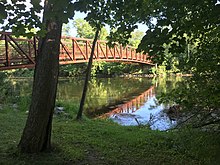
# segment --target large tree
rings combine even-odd
[[[50,148],[51,142],[50,144],[52,124],[53,111],[55,103],[57,84],[58,80],[59,60],[59,53],[61,33],[62,25],[62,21],[56,16],[52,18],[48,18],[46,15],[54,12],[55,8],[54,4],[50,0],[45,1],[44,8],[44,13],[43,22],[46,27],[46,35],[39,40],[38,51],[38,55],[36,61],[32,98],[31,104],[28,117],[24,131],[20,141],[19,146],[22,152],[37,152],[45,150]]]
[[[59,65],[59,54],[62,25],[68,18],[73,16],[73,8],[72,4],[70,0],[45,0],[43,10],[43,21],[41,22],[39,17],[35,14],[40,12],[42,8],[40,5],[40,0],[31,1],[32,6],[30,9],[26,9],[26,5],[24,4],[24,0],[19,1],[12,1],[12,4],[4,4],[9,16],[8,22],[9,21],[8,27],[15,31],[16,35],[22,34],[27,36],[27,30],[36,27],[40,28],[38,34],[42,34],[42,37],[39,39],[34,78],[32,96],[31,105],[29,111],[28,117],[20,142],[18,146],[21,152],[34,153],[43,151],[50,148],[51,144],[51,137],[52,121],[55,102],[57,86],[58,75]],[[28,35],[32,35],[30,30]]]

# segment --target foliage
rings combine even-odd
[[[94,29],[90,26],[88,22],[83,19],[79,18],[79,19],[74,20],[74,27],[76,28],[77,32],[77,37],[83,38],[87,38],[92,39],[94,38],[95,33]]]
[[[137,30],[131,33],[131,38],[129,40],[129,45],[133,46],[133,47],[137,48],[140,43],[143,36],[144,36],[144,32]]]
[[[19,69],[9,70],[5,71],[9,77],[15,78],[18,77],[33,77],[34,73],[34,69],[22,68],[23,69]]]
[[[8,78],[13,75],[6,72],[0,72],[0,81],[1,85],[0,90],[1,90],[0,99],[0,105],[3,107],[9,107],[13,108],[14,111],[21,110],[21,109],[27,111],[29,107],[30,101],[31,90],[30,85],[29,83],[26,83],[30,80],[22,80],[23,82],[23,87],[21,88],[17,86],[17,81],[16,81],[12,78]]]
[[[6,1],[3,5],[5,9],[4,12],[6,12],[6,15],[4,21],[5,21],[9,22],[3,28],[4,30],[13,29],[11,30],[16,31],[15,34],[17,35],[26,33],[26,36],[29,36],[35,34],[35,33],[30,30],[34,28],[38,28],[42,27],[42,25],[40,21],[40,18],[38,14],[41,12],[42,8],[42,7],[39,3],[41,2],[39,1],[34,1],[36,2],[31,5],[33,5],[28,11],[27,8],[27,4],[23,2],[25,2],[25,0],[22,0],[18,1]],[[38,35],[42,34],[43,30],[42,32],[37,32]]]
[[[61,117],[69,119],[74,119],[77,114],[77,109],[78,111],[79,107],[78,101],[74,100],[74,102],[69,100],[65,100],[61,98],[62,99],[57,99],[56,104],[55,110],[57,106],[58,107],[63,107],[64,109],[64,111],[62,113],[58,114],[57,114],[53,117],[59,117],[57,118]],[[86,116],[83,117],[86,118]]]
[[[64,77],[79,77],[85,75],[85,73],[87,65],[86,63],[81,63],[83,64],[66,65],[64,65],[60,66],[60,71],[59,76]]]
[[[70,36],[70,25],[68,24],[63,24],[62,29],[62,35],[65,36]]]
[[[164,65],[158,65],[160,66],[153,67],[152,70],[153,74],[156,75],[162,76],[166,76],[167,74],[166,66]]]
[[[219,22],[220,22],[219,18],[214,16],[219,15],[219,9],[220,5],[216,5],[214,1],[189,1],[188,3],[182,2],[175,3],[171,1],[161,1],[158,5],[155,13],[157,20],[157,25],[151,25],[150,31],[148,30],[139,47],[141,49],[147,50],[154,54],[160,55],[160,60],[162,61],[166,58],[166,54],[163,53],[164,43],[169,44],[169,51],[172,59],[177,58],[180,64],[180,69],[184,71],[185,70],[191,71],[195,76],[189,81],[188,86],[183,86],[176,91],[169,94],[175,102],[189,109],[196,111],[204,112],[205,114],[214,113],[219,116],[220,103],[216,100],[220,100],[219,85],[220,85],[219,76],[220,70],[219,66],[220,58],[219,50],[220,46],[219,42],[220,34]],[[150,36],[154,38],[147,38]]]
[[[164,72],[165,68],[168,69],[173,70],[173,72],[185,72],[192,73],[194,76],[190,81],[188,86],[182,86],[178,91],[174,91],[166,96],[185,107],[195,111],[199,109],[206,114],[217,113],[217,116],[220,116],[219,112],[220,108],[219,102],[220,98],[219,86],[220,66],[220,46],[219,42],[220,36],[220,16],[220,6],[219,2],[210,0],[201,1],[193,0],[184,1],[166,0],[162,0],[138,1],[132,0],[128,2],[125,1],[121,2],[124,10],[118,9],[113,16],[114,19],[118,21],[117,29],[111,37],[112,40],[122,40],[118,37],[124,32],[122,43],[125,43],[128,38],[135,23],[145,23],[148,27],[144,37],[138,47],[139,51],[149,52],[155,63],[161,64],[159,65],[157,72]],[[118,22],[123,19],[123,24]],[[127,7],[130,6],[139,6],[140,7]]]
[[[151,69],[146,68],[147,71],[142,71],[142,66],[133,64],[122,63],[116,62],[93,62],[92,73],[92,77],[96,77],[98,76],[105,77],[118,76],[126,74],[133,74],[142,72],[143,73],[149,73],[151,72],[147,72]],[[62,77],[81,77],[85,76],[86,69],[87,67],[87,63],[81,63],[83,64],[65,65],[61,65],[59,70],[59,76]],[[9,77],[15,78],[22,77],[29,77],[29,78],[33,77],[34,73],[34,70],[32,69],[28,69],[24,68],[26,69],[19,69],[7,71],[2,74],[4,75],[8,75],[3,77]]]
[[[6,97],[8,94],[10,90],[9,85],[10,83],[7,79],[7,74],[4,72],[0,72],[0,85],[1,83],[0,90],[1,91],[0,98],[0,104],[2,104],[7,100]]]
[[[115,63],[99,62],[95,62],[93,65],[92,74],[93,76],[100,75],[112,76],[117,75],[122,75],[122,74],[130,72],[130,73],[134,72],[132,70],[128,70],[133,66],[127,64],[119,63]]]
[[[94,77],[107,77],[118,76],[128,74],[134,74],[145,73],[149,73],[148,68],[146,70],[148,71],[144,71],[141,69],[143,69],[141,65],[131,64],[115,62],[93,62],[93,64],[91,72],[91,76]],[[64,77],[78,77],[85,76],[85,73],[87,65],[86,63],[84,64],[65,65],[64,65],[60,67],[60,72],[59,76]]]
[[[6,9],[4,5],[4,4],[8,2],[6,0],[2,0],[0,3],[0,24],[1,24],[5,21],[3,20],[7,18],[7,14]]]
[[[27,6],[26,0],[22,0],[16,1],[12,0],[11,2],[7,0],[4,4],[0,4],[5,10],[0,12],[1,17],[3,15],[5,19],[3,20],[9,22],[2,28],[5,30],[12,29],[13,33],[17,35],[22,35],[30,37],[36,34],[39,36],[44,36],[46,32],[47,28],[46,30],[45,24],[42,23],[41,18],[40,16],[43,9],[43,7],[41,4],[41,0],[39,0],[31,1],[29,6]],[[49,0],[50,3],[53,4],[53,10],[45,15],[43,16],[45,17],[53,19],[58,18],[64,22],[64,23],[68,21],[68,19],[73,17],[74,15],[74,6],[71,0]],[[39,30],[37,31],[32,31],[33,28]]]
[[[219,37],[219,17],[216,17],[219,13],[220,4],[215,1],[211,1],[207,0],[204,2],[194,0],[187,3],[182,1],[177,2],[164,0],[160,1],[139,1],[137,2],[132,0],[128,2],[117,2],[123,5],[123,11],[120,7],[113,15],[113,18],[118,21],[122,19],[125,20],[121,24],[118,22],[114,25],[118,27],[117,29],[111,37],[112,40],[121,41],[118,36],[122,35],[123,32],[127,34],[124,40],[128,39],[131,31],[133,28],[132,23],[143,23],[147,24],[148,28],[144,37],[138,49],[150,53],[153,57],[154,61],[160,64],[173,60],[179,60],[182,66],[185,65],[185,69],[191,70],[192,66],[200,73],[211,69],[217,71],[219,60]],[[206,62],[208,58],[210,62]],[[211,57],[207,55],[212,54]]]
[[[86,20],[79,18],[75,20],[74,21],[74,27],[76,28],[77,32],[77,37],[91,39],[93,39],[95,35],[95,31],[93,27],[92,27]],[[101,30],[100,34],[99,39],[104,40],[105,40],[108,34],[107,30],[105,30],[107,29],[103,27]]]

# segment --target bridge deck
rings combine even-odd
[[[37,55],[37,40],[34,36],[31,40],[23,37],[14,37],[11,33],[5,32],[0,32],[0,70],[12,69],[21,68],[31,68],[35,66],[35,58]],[[106,41],[97,41],[94,57],[94,61],[100,61],[115,62],[120,61],[140,63],[151,65],[153,65],[147,54],[139,53],[136,52],[136,49],[130,46],[123,47],[120,45],[115,45],[112,49],[107,45]],[[59,55],[60,64],[68,64],[81,63],[88,62],[89,56],[90,58],[92,44],[92,40],[88,39],[67,37],[62,37],[60,44],[60,57]]]

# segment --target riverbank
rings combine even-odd
[[[101,78],[123,77],[150,77],[148,78],[157,77],[176,76],[189,77],[193,76],[192,74],[188,73],[174,72],[167,70],[160,71],[158,68],[158,70],[154,68],[135,64],[118,63],[116,62],[112,63],[100,62],[95,62],[94,61],[91,75],[92,77]],[[85,76],[87,66],[86,62],[81,64],[67,65],[62,65],[60,66],[59,75],[60,78],[84,78]],[[4,71],[7,75],[8,77],[17,78],[33,78],[34,73],[34,69],[31,69],[24,68],[20,69],[15,69]]]
[[[52,139],[53,149],[49,152],[38,154],[28,155],[20,154],[15,150],[23,129],[27,115],[26,111],[16,111],[8,107],[8,108],[0,110],[0,159],[0,164],[75,164],[80,165],[89,164],[93,165],[112,164],[129,164],[133,165],[146,164],[217,164],[218,162],[219,144],[220,138],[219,134],[208,132],[202,132],[198,130],[183,129],[167,132],[152,131],[145,127],[126,127],[118,125],[108,120],[95,120],[85,119],[79,122],[75,120],[75,113],[77,109],[72,107],[73,112],[72,112],[71,116],[61,115],[55,115],[53,124]]]

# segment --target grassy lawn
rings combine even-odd
[[[69,164],[67,165],[75,164],[84,165],[88,164],[95,165],[115,164],[122,165],[138,165],[183,164],[219,164],[218,157],[220,153],[220,133],[203,132],[196,130],[188,129],[166,132],[152,131],[144,127],[130,127],[120,126],[110,121],[93,120],[87,119],[79,122],[74,120],[74,117],[58,116],[54,116],[52,136],[53,150],[48,152],[37,154],[29,154],[27,155],[17,152],[16,148],[24,126],[27,115],[24,111],[15,111],[9,108],[0,110],[0,165],[14,164],[18,165],[29,164],[37,164],[41,165],[48,164]]]

